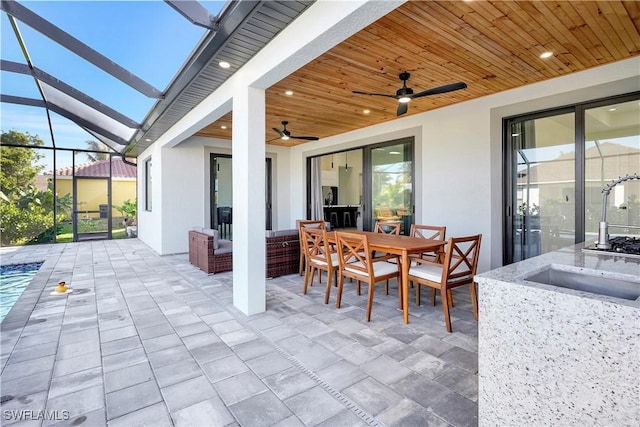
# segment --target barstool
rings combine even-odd
[[[352,227],[351,217],[351,213],[348,211],[344,211],[343,214],[343,227]]]
[[[331,211],[329,220],[330,222],[332,227],[338,227],[338,215],[336,211]]]

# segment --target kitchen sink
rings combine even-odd
[[[617,278],[613,278],[595,274],[590,274],[582,272],[570,271],[559,269],[551,265],[548,269],[522,278],[525,280],[582,291],[630,300],[636,300],[640,295],[640,281],[625,280]]]

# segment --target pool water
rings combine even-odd
[[[4,265],[0,267],[0,322],[3,320],[35,275],[43,262],[35,262],[33,263]]]

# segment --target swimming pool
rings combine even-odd
[[[10,310],[17,300],[36,274],[43,262],[34,262],[23,264],[13,264],[0,266],[0,323]]]

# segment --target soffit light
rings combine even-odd
[[[146,143],[147,142],[151,142],[152,140],[149,138],[145,138]]]
[[[395,151],[390,151],[389,154],[398,155],[402,153]]]
[[[227,126],[223,125],[222,124],[221,129],[227,129]]]
[[[287,96],[291,96],[293,95],[293,91],[289,90],[285,91],[285,93]]]
[[[553,53],[549,51],[545,52],[540,55],[540,58],[545,59],[550,57],[553,56]]]
[[[231,67],[230,63],[226,61],[220,61],[219,64],[220,67],[224,69],[227,69]]]
[[[370,112],[370,110],[366,109],[364,110],[363,111],[364,114],[369,114]]]

